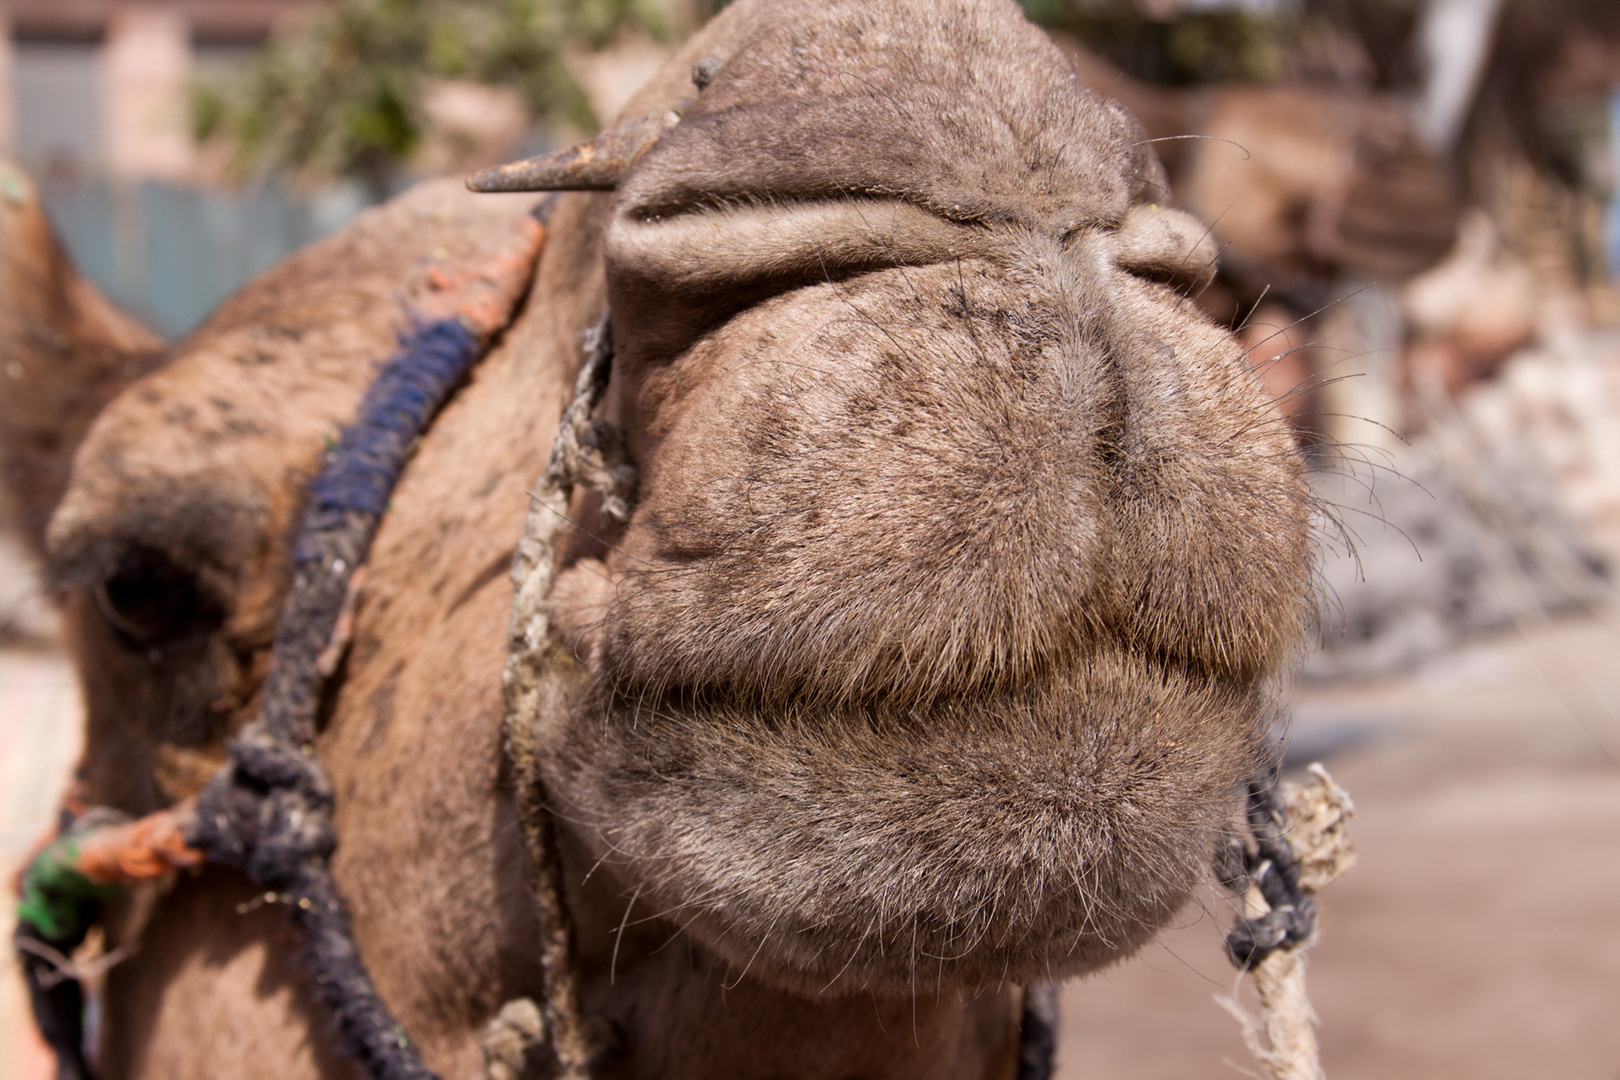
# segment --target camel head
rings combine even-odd
[[[450,1046],[525,986],[499,905],[519,860],[498,765],[506,568],[589,329],[606,323],[613,357],[594,432],[614,435],[638,480],[622,509],[575,491],[546,602],[555,639],[533,728],[538,780],[567,858],[587,967],[629,903],[775,995],[965,994],[1089,971],[1130,954],[1184,905],[1230,828],[1271,726],[1276,677],[1298,649],[1309,589],[1309,499],[1298,449],[1232,336],[1189,299],[1216,257],[1203,225],[1173,208],[1158,158],[1134,118],[1087,88],[1010,0],[739,0],[699,33],[629,107],[635,152],[574,154],[573,193],[557,204],[533,282],[534,202],[422,187],[255,281],[100,412],[79,445],[47,537],[90,707],[85,781],[94,800],[142,814],[195,793],[224,759],[223,740],[255,714],[308,481],[421,300],[463,254],[521,249],[523,273],[496,288],[513,324],[422,444],[385,517],[317,748],[337,790],[338,875],[380,986],[424,1046]],[[241,933],[234,898],[213,925]],[[604,959],[592,994],[615,994]]]
[[[602,241],[614,358],[603,416],[621,430],[640,485],[623,524],[576,500],[582,526],[551,595],[567,655],[553,667],[555,714],[541,718],[545,788],[559,815],[607,869],[741,969],[795,989],[991,986],[1083,972],[1130,953],[1184,903],[1228,821],[1267,724],[1267,682],[1297,645],[1307,589],[1307,502],[1300,459],[1229,332],[1201,317],[1186,293],[1215,262],[1205,227],[1171,208],[1160,165],[1132,117],[1079,85],[1055,48],[1009,4],[805,4],[748,7],[676,61],[700,63],[683,104],[645,94],[635,107],[683,107],[681,119],[619,174]]]

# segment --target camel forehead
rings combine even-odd
[[[525,230],[528,200],[477,197],[449,181],[421,186],[392,203],[367,212],[344,232],[300,251],[248,285],[177,346],[165,366],[134,384],[102,410],[76,455],[72,478],[53,519],[49,539],[52,556],[72,579],[99,573],[118,547],[131,543],[166,552],[179,563],[210,562],[232,576],[240,575],[282,536],[324,449],[335,440],[379,367],[431,307],[434,296],[455,289],[458,269],[509,247],[533,246]]]
[[[1142,181],[1157,181],[1154,161],[1135,119],[1085,88],[1046,36],[1010,2],[784,4],[757,11],[753,32],[732,44],[712,82],[696,98],[675,130],[650,152],[621,191],[621,205],[645,216],[762,197],[786,200],[869,194],[896,196],[954,220],[1015,222],[1064,231],[1089,224],[1117,224]]]

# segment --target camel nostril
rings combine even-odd
[[[1184,290],[1192,289],[1202,284],[1214,273],[1219,253],[1209,228],[1185,213],[1153,204],[1142,204],[1132,208],[1119,232],[1113,261],[1116,266],[1138,278]]]
[[[1184,257],[1174,259],[1123,261],[1116,264],[1134,277],[1156,284],[1163,285],[1184,293],[1191,293],[1203,285],[1214,272],[1214,263],[1209,260],[1192,261]]]

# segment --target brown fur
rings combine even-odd
[[[696,95],[686,73],[697,59],[721,59],[715,79],[614,195],[572,195],[559,203],[527,307],[427,435],[396,490],[371,554],[353,641],[318,749],[338,790],[336,873],[378,988],[439,1072],[464,1077],[480,1068],[475,1033],[507,998],[536,992],[535,932],[498,744],[509,556],[580,355],[581,334],[611,300],[617,353],[605,415],[625,427],[642,480],[629,525],[616,529],[581,495],[553,601],[570,651],[550,672],[541,727],[588,1010],[613,1020],[622,1038],[603,1076],[1011,1077],[1020,981],[1089,970],[1129,954],[1180,906],[1209,856],[1255,753],[1269,676],[1294,648],[1306,585],[1304,492],[1297,458],[1229,336],[1204,321],[1169,282],[1199,277],[1210,254],[1199,226],[1162,207],[1161,172],[1130,117],[1074,85],[1060,55],[1008,4],[741,3],[700,33],[626,111],[632,116]],[[387,281],[436,244],[516,227],[515,211],[441,192],[413,195],[251,286],[168,365],[110,405],[78,453],[73,483],[51,530],[90,687],[90,796],[140,811],[188,789],[158,766],[185,749],[205,762],[250,708],[285,570],[285,537],[325,433],[346,417],[397,327]],[[106,994],[110,1076],[338,1075],[320,1026],[285,991],[285,950],[267,920],[233,916],[245,886],[208,874],[155,904],[142,932],[152,950],[113,972]],[[155,659],[110,625],[90,597],[133,553],[165,565],[218,625]],[[298,328],[302,339],[255,376],[235,358],[268,324]],[[207,993],[215,969],[231,972],[230,992]],[[227,412],[259,426],[231,432]]]
[[[72,454],[99,410],[125,386],[160,362],[158,339],[76,273],[50,227],[38,194],[15,168],[0,161],[0,288],[0,463],[0,496],[10,504],[0,515],[36,556],[43,554],[45,529],[66,485]]]
[[[222,735],[251,708],[288,578],[287,542],[323,447],[336,437],[405,322],[400,296],[425,291],[423,266],[505,240],[520,209],[509,201],[470,204],[448,184],[424,189],[365,218],[343,234],[298,253],[221,307],[202,328],[171,351],[164,365],[99,416],[76,454],[74,481],[53,518],[49,546],[58,585],[93,585],[68,601],[77,612],[73,640],[81,666],[88,671],[90,745],[85,778],[103,800],[132,812],[147,812],[194,793],[218,761]]]

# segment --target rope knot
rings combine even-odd
[[[1308,941],[1316,929],[1317,905],[1302,885],[1300,861],[1286,836],[1286,813],[1279,799],[1276,777],[1269,775],[1252,780],[1249,790],[1248,821],[1253,841],[1252,849],[1233,837],[1226,847],[1218,869],[1223,884],[1239,897],[1252,888],[1259,891],[1268,910],[1261,914],[1239,919],[1225,938],[1225,950],[1234,966],[1245,972],[1278,949],[1295,947]]]
[[[309,857],[327,858],[336,847],[336,835],[331,822],[332,786],[315,756],[281,743],[256,725],[245,729],[229,746],[231,765],[212,779],[199,798],[196,820],[189,843],[205,851],[212,861],[244,869],[255,882],[268,888],[283,888],[297,876],[299,866]]]
[[[1240,1022],[1244,1039],[1267,1080],[1319,1080],[1323,1078],[1313,1028],[1316,1019],[1305,990],[1305,954],[1314,937],[1317,912],[1314,895],[1355,862],[1346,826],[1355,809],[1348,795],[1319,764],[1313,764],[1305,784],[1279,783],[1274,775],[1259,776],[1251,783],[1248,816],[1253,848],[1234,838],[1223,853],[1218,870],[1224,884],[1240,898],[1243,916],[1226,939],[1226,950],[1243,975],[1252,974],[1261,1009],[1256,1018],[1237,1001],[1236,990],[1215,1000]]]
[[[1302,897],[1293,902],[1280,904],[1258,918],[1241,920],[1226,936],[1225,946],[1229,959],[1240,970],[1248,970],[1279,948],[1291,948],[1308,941],[1316,926],[1316,903],[1310,897]]]

